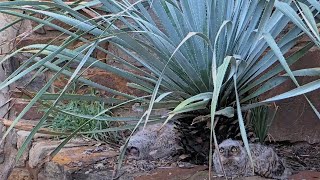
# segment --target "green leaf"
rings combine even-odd
[[[238,118],[240,130],[241,136],[246,150],[250,160],[252,169],[252,172],[254,172],[254,166],[252,156],[250,150],[245,127],[243,118],[241,109],[241,105],[239,99],[237,91],[236,76],[235,74],[234,77],[234,84],[236,97],[237,111]]]
[[[211,130],[210,135],[210,142],[209,161],[209,167],[213,166],[212,165],[212,157],[213,151],[212,147],[213,138],[216,145],[217,145],[216,137],[214,129],[215,128],[214,125],[216,110],[218,102],[218,99],[221,92],[221,88],[223,81],[224,77],[225,79],[227,69],[231,60],[235,60],[235,58],[231,56],[227,56],[224,60],[222,65],[220,65],[217,69],[217,74],[212,76],[213,78],[215,75],[216,79],[215,77],[213,84],[214,84],[214,90],[212,94],[211,103],[211,108],[210,112],[211,116],[211,122],[210,126]],[[213,73],[215,72],[213,71],[212,71]]]

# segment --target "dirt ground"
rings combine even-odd
[[[289,177],[290,180],[311,179],[320,179],[320,144],[309,144],[305,142],[293,143],[283,142],[278,143],[274,143],[267,146],[272,146],[280,157],[284,158],[287,166],[292,169],[293,175]],[[140,180],[147,180],[151,179],[158,180],[164,179],[169,180],[184,179],[188,180],[201,179],[207,179],[208,175],[208,170],[207,166],[194,166],[196,167],[186,169],[174,167],[170,168],[158,168],[148,172],[143,172],[138,175],[133,179]],[[260,177],[254,176],[255,177],[243,178],[239,178],[241,179],[260,180],[265,179]],[[216,180],[225,179],[215,177],[216,178],[212,178]],[[127,179],[126,177],[122,179]]]
[[[283,142],[282,143],[272,144],[278,155],[284,158],[286,163],[293,171],[295,173],[303,171],[315,171],[320,172],[320,144],[309,144],[305,142],[293,143],[295,144]]]
[[[116,157],[113,162],[109,162],[105,165],[103,161],[91,167],[90,171],[85,168],[70,174],[70,179],[97,180],[111,179],[111,176],[116,177],[115,179],[122,180],[208,180],[208,166],[204,165],[193,165],[189,163],[181,164],[171,160],[147,161],[140,160],[136,162],[134,161],[125,161],[123,166],[116,176],[113,176],[114,173],[111,164],[116,164]],[[284,158],[287,166],[293,171],[293,175],[289,177],[289,180],[300,180],[304,179],[309,180],[320,180],[320,144],[309,144],[304,142],[294,143],[280,142],[282,143],[276,143],[268,144],[268,146],[272,146],[280,157]],[[265,178],[254,176],[255,177],[237,178],[235,180],[245,179],[246,180],[266,180]],[[216,177],[213,172],[213,180],[223,180],[226,178]],[[100,163],[102,167],[110,167],[104,170],[97,168]]]

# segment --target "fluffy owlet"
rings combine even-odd
[[[128,143],[128,145],[126,150],[126,154],[135,159],[142,160],[140,159],[147,160],[155,160],[161,158],[169,157],[175,154],[180,147],[178,143],[174,128],[174,125],[170,124],[165,125],[160,131],[162,124],[147,125],[144,129],[139,130],[137,133],[132,136]]]
[[[290,175],[290,171],[285,167],[283,162],[277,155],[272,148],[264,146],[260,144],[249,144],[250,149],[253,160],[254,170],[254,174],[252,171],[252,166],[246,151],[239,141],[235,141],[230,139],[226,139],[219,146],[219,151],[216,150],[213,156],[214,167],[216,171],[219,175],[223,175],[223,171],[222,171],[218,157],[220,152],[221,162],[227,177],[231,177],[252,176],[255,174],[263,177],[277,179],[287,179],[288,175]]]

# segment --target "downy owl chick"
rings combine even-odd
[[[219,146],[219,151],[216,150],[213,156],[214,167],[216,171],[219,175],[223,175],[219,160],[219,153],[220,155],[222,164],[227,177],[253,176],[254,174],[268,178],[279,179],[287,179],[288,175],[290,175],[290,171],[285,167],[282,161],[274,151],[272,148],[258,144],[249,144],[250,150],[252,156],[254,168],[254,172],[253,173],[251,163],[247,153],[245,149],[239,141],[235,141],[230,139],[226,139]]]
[[[160,131],[162,124],[148,125],[140,130],[130,138],[126,151],[126,154],[131,158],[142,160],[140,159],[147,160],[155,160],[161,158],[169,157],[175,154],[180,147],[178,143],[174,128],[174,125],[170,124],[166,124]]]

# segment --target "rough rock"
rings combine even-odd
[[[125,60],[131,64],[137,67],[143,67],[141,63],[140,63],[118,48],[114,45],[113,44],[109,44],[108,50],[113,54]],[[110,55],[108,55],[108,58],[109,62],[108,62],[110,65],[110,61],[114,58]],[[136,55],[136,53],[134,52],[130,52],[132,53]]]
[[[31,132],[25,131],[17,131],[17,149],[20,149],[26,139],[30,133]],[[18,161],[16,164],[16,167],[25,167],[26,163],[27,159],[28,161],[29,152],[31,145],[32,144],[29,144],[25,151],[24,151],[22,156]]]
[[[17,131],[17,149],[20,149],[26,139],[30,133],[31,132],[27,131],[19,130],[21,131]],[[27,161],[29,157],[29,151],[31,147],[31,142],[27,147],[22,156],[18,161],[15,166],[18,167],[25,167]],[[37,133],[36,133],[33,138],[33,140],[35,139],[44,138],[42,139],[47,139],[53,136],[45,134]],[[27,122],[29,122],[28,120]]]
[[[306,100],[303,96],[299,96],[275,102],[279,108],[271,127],[270,128],[270,133],[273,139],[277,141],[289,141],[293,142],[306,141],[311,144],[316,143],[320,143],[320,121]],[[320,61],[316,61],[315,59],[319,59],[320,55],[320,51],[318,47],[318,50],[309,52],[296,63],[291,66],[291,70],[296,70],[305,68],[316,67],[320,67]],[[287,81],[271,91],[266,92],[261,98],[265,98],[272,97],[297,87],[292,81]],[[314,91],[307,94],[308,97],[315,107],[316,109],[320,110],[320,100],[319,95],[320,91],[319,89]],[[304,76],[306,77],[299,77],[298,80],[301,85],[308,83],[316,78],[310,77]]]
[[[83,76],[92,81],[107,87],[109,87],[121,92],[128,93],[128,94],[141,95],[141,91],[137,90],[138,89],[131,88],[128,86],[127,85],[128,81],[125,79],[119,76],[107,71],[96,68],[89,68],[85,73],[84,71]],[[113,94],[108,92],[101,92],[103,95],[108,96],[113,96]]]
[[[57,164],[58,163],[51,162],[47,162],[44,166],[44,168],[39,172],[38,177],[39,180],[64,180],[66,179],[66,175],[64,171],[64,167]]]
[[[6,144],[2,143],[0,145],[0,164],[3,164],[5,160],[5,148],[4,150],[5,145]],[[6,129],[6,127],[2,124],[0,122],[0,138],[2,138],[4,133],[5,133]]]
[[[9,176],[14,168],[16,155],[17,155],[17,146],[16,142],[17,142],[16,138],[17,138],[15,129],[14,131],[13,129],[6,137],[5,139],[5,143],[2,143],[3,145],[2,149],[3,148],[1,153],[3,153],[4,161],[1,165],[0,163],[0,179],[8,179]]]
[[[12,103],[12,110],[11,108],[12,116],[10,117],[17,117],[22,110],[29,104],[29,101],[24,99],[23,99],[16,98],[11,101]],[[34,105],[29,110],[22,118],[23,119],[34,120],[38,120],[43,116],[43,112],[40,112],[38,106]]]
[[[112,178],[113,171],[111,170],[105,170],[101,171],[93,171],[95,172],[85,173],[84,171],[80,171],[72,173],[70,173],[66,174],[66,179],[69,180],[102,180],[111,180]],[[128,180],[130,179],[126,179],[124,180]]]
[[[31,44],[44,44],[49,42],[54,39],[56,40],[52,42],[52,45],[58,45],[62,43],[67,37],[67,35],[61,35],[61,32],[57,31],[50,31],[52,32],[48,32],[45,34],[41,34],[33,33],[28,36],[21,38],[17,38],[17,40],[19,43],[17,44],[17,48],[21,48],[27,46]]]
[[[8,179],[9,180],[32,180],[32,178],[29,172],[26,168],[14,168],[11,174]]]
[[[51,160],[54,162],[64,167],[65,170],[76,170],[82,167],[90,167],[94,168],[94,165],[100,169],[104,169],[102,165],[103,163],[105,168],[108,168],[113,167],[114,158],[119,154],[111,148],[107,146],[97,146],[99,147],[93,146],[83,146],[81,147],[64,148]]]
[[[61,143],[61,141],[44,140],[37,142],[33,143],[33,144],[29,152],[29,165],[31,168],[35,168],[39,166],[38,165],[42,164],[47,156],[48,155]],[[64,146],[63,150],[67,150],[66,149],[72,152],[74,150],[69,148],[83,146],[90,144],[88,143],[75,140],[74,141],[69,143]]]
[[[42,141],[44,142],[38,142],[34,143],[32,148],[30,149],[29,154],[29,162],[28,162],[30,167],[32,168],[36,168],[39,164],[43,163],[44,160],[48,154],[58,146],[58,143],[54,142],[48,142]]]
[[[38,179],[55,180],[55,179],[68,180],[78,179],[81,180],[94,180],[111,179],[112,175],[113,163],[118,153],[108,146],[83,146],[79,147],[65,147],[53,158],[51,162],[45,163],[38,176]],[[47,146],[47,148],[43,149],[46,153],[54,145],[50,146]],[[38,155],[38,157],[43,157],[43,155]],[[46,154],[45,152],[41,154]]]
[[[29,91],[36,92],[40,91],[41,88],[47,83],[47,79],[46,74],[37,74],[37,76],[35,71],[31,71],[31,72],[27,74],[22,78],[18,80],[15,82],[15,86],[18,87],[23,88]],[[24,58],[24,61],[28,59],[27,56],[25,60]]]

